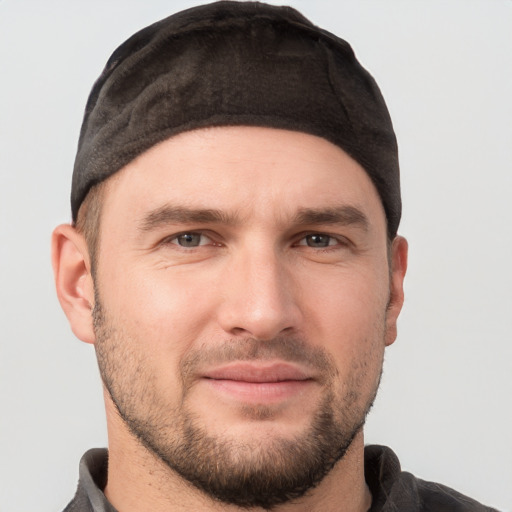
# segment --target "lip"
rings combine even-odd
[[[206,371],[202,376],[204,382],[215,392],[239,401],[254,403],[275,403],[301,395],[314,383],[313,375],[293,364],[281,362],[267,362],[263,363],[247,362],[237,362]]]
[[[206,378],[217,380],[227,380],[240,381],[252,383],[264,383],[288,381],[303,381],[311,379],[312,375],[295,365],[289,363],[279,362],[263,362],[259,363],[249,362],[236,362],[206,371],[203,376]]]

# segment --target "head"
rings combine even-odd
[[[212,8],[186,13],[154,25],[129,40],[114,55],[91,95],[81,136],[72,197],[76,226],[59,226],[54,234],[54,264],[59,297],[77,337],[95,345],[108,408],[116,414],[116,426],[171,471],[215,499],[240,505],[269,507],[301,496],[324,479],[359,435],[378,388],[385,348],[396,338],[396,321],[402,305],[407,243],[395,234],[398,222],[396,147],[378,90],[345,43],[313,26],[294,11],[256,5],[223,3]],[[338,121],[309,87],[308,105],[298,108],[302,91],[286,104],[299,82],[289,76],[298,76],[298,56],[309,55],[314,66],[321,51],[323,63],[315,72],[317,85],[334,79],[334,94],[344,92]],[[192,96],[170,104],[169,91],[188,90],[180,80],[188,80]],[[210,64],[201,76],[191,63],[209,62],[200,38],[209,39]],[[380,108],[374,128],[367,118],[369,96]],[[150,115],[148,104],[161,113],[141,128],[136,115]],[[151,91],[141,86],[142,69],[160,89]],[[276,60],[286,65],[286,76],[273,77]],[[125,90],[113,75],[126,76],[132,76]],[[361,107],[354,97],[364,81],[365,88]],[[171,41],[179,45],[178,60],[172,62]],[[218,90],[210,81],[225,68]],[[225,63],[236,63],[237,84]],[[194,37],[185,32],[193,23]],[[270,62],[257,57],[263,50]],[[349,83],[342,91],[341,76]]]

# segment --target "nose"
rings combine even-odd
[[[226,272],[223,287],[222,300],[219,305],[218,320],[223,330],[233,336],[246,336],[261,340],[269,340],[285,332],[290,333],[299,329],[301,317],[301,311],[297,300],[298,296],[297,284],[294,279],[293,272],[287,263],[285,257],[280,257],[276,250],[272,249],[266,250],[262,249],[258,251],[246,251],[231,262]]]

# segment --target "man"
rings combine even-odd
[[[396,456],[386,447],[363,447],[363,424],[378,389],[385,347],[396,339],[396,322],[403,303],[403,283],[407,262],[407,242],[397,234],[401,209],[396,142],[388,112],[375,82],[356,60],[348,43],[318,28],[292,9],[249,3],[221,2],[180,12],[137,33],[114,52],[89,96],[74,169],[72,195],[73,225],[58,226],[53,236],[53,258],[58,296],[75,334],[85,342],[94,343],[105,392],[110,451],[89,451],[82,460],[78,493],[66,510],[275,510],[292,511],[491,510],[439,484],[427,483],[401,472]]]

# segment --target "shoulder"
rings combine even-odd
[[[439,483],[426,481],[420,479],[407,472],[402,472],[399,479],[400,486],[407,485],[413,488],[418,498],[420,506],[419,510],[427,512],[497,512],[495,509],[485,506],[469,497],[462,494],[457,491]]]
[[[397,456],[387,447],[374,445],[365,447],[365,476],[373,497],[373,503],[369,512],[488,512],[498,512],[494,509],[485,506],[470,498],[448,487],[438,483],[425,481],[416,477],[410,473],[402,471]]]

